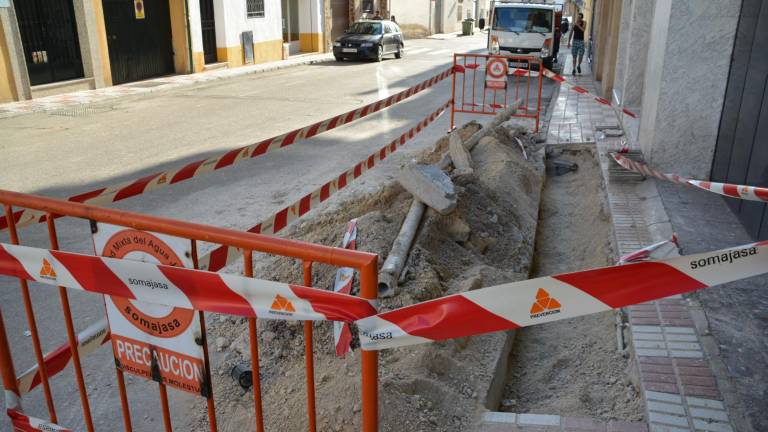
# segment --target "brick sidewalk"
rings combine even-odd
[[[90,104],[102,102],[121,97],[153,93],[205,82],[276,70],[299,65],[310,64],[334,60],[332,53],[312,54],[298,56],[285,60],[255,65],[244,66],[230,69],[220,69],[212,71],[192,74],[166,76],[142,81],[90,90],[86,90],[44,97],[23,101],[0,104],[0,119],[44,111],[51,111],[75,108]]]

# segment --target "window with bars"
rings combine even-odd
[[[265,13],[264,0],[246,0],[247,8],[247,18],[265,18]]]

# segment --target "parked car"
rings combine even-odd
[[[394,22],[386,20],[364,20],[353,23],[349,29],[333,43],[333,53],[337,61],[342,61],[347,58],[354,59],[374,59],[381,62],[385,55],[394,54],[394,58],[401,58],[404,52],[404,37],[398,25]]]

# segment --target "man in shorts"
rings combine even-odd
[[[577,21],[575,22],[569,38],[568,48],[569,46],[572,50],[573,62],[573,67],[572,74],[575,75],[577,73],[582,74],[580,66],[585,52],[584,41],[585,24],[582,13],[579,13]]]

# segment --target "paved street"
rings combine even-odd
[[[320,63],[203,84],[155,94],[114,99],[83,108],[0,119],[0,188],[61,198],[121,182],[258,141],[321,120],[396,93],[443,71],[452,61],[451,53],[484,49],[485,34],[470,37],[441,40],[419,40],[408,42],[408,53],[403,60],[388,59],[382,63],[368,62]],[[351,124],[252,161],[116,204],[119,208],[244,230],[325,182],[415,124],[452,96],[449,79],[403,103]],[[104,348],[84,362],[97,430],[109,430],[122,423],[115,410],[119,405],[110,350]],[[0,280],[0,299],[18,373],[35,363],[32,348],[17,282],[7,277]],[[46,352],[66,340],[58,298],[49,287],[31,286],[43,346]],[[428,147],[449,128],[448,112],[392,158],[357,182],[356,187],[375,187],[378,180],[391,175],[410,152]],[[148,413],[133,416],[135,430],[157,430],[160,421],[156,385],[131,379],[129,395],[134,412]],[[53,379],[60,423],[76,430],[84,429],[71,371]],[[63,249],[78,252],[93,252],[87,222],[61,219],[57,223]],[[79,330],[103,316],[103,305],[98,296],[72,294],[72,309]],[[22,243],[42,247],[49,246],[43,225],[21,230]],[[25,399],[28,413],[48,418],[40,389]],[[194,400],[173,393],[175,422],[183,419],[183,408]],[[457,116],[457,125],[470,120],[489,121],[491,116]],[[545,81],[544,96],[550,98],[554,84]],[[0,430],[8,427],[3,415]],[[0,241],[7,241],[7,233],[1,233]]]

